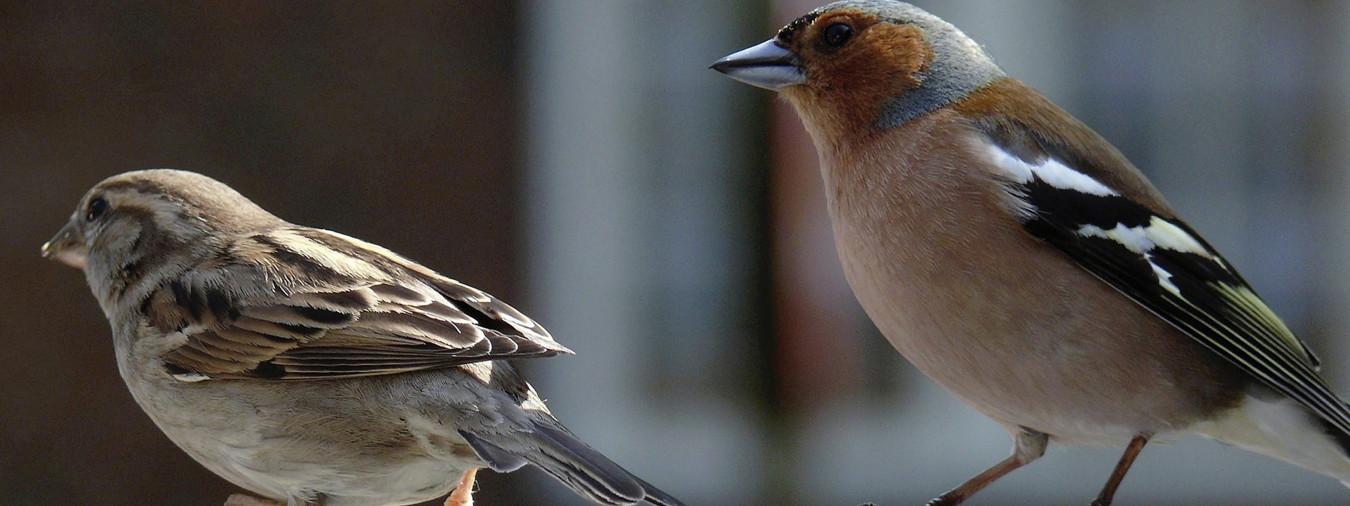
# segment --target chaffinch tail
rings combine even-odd
[[[1350,483],[1350,410],[1319,375],[1319,358],[1275,315],[1230,263],[1176,214],[1150,182],[1106,140],[1029,87],[1007,76],[979,46],[954,26],[916,7],[893,0],[835,2],[796,19],[770,40],[721,59],[711,67],[736,80],[781,93],[799,114],[818,151],[835,237],[847,279],[864,309],[894,347],[920,370],[1010,431],[1015,442],[1011,456],[930,503],[956,505],[1007,473],[1040,457],[1048,443],[1126,445],[1126,451],[1093,504],[1108,504],[1137,454],[1153,435],[1197,433]]]

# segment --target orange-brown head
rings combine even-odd
[[[797,110],[818,142],[838,143],[842,136],[855,136],[884,131],[962,99],[1004,75],[978,45],[949,23],[907,3],[889,0],[852,0],[829,4],[804,15],[786,26],[772,39],[719,60],[711,67],[734,79],[783,94]]]

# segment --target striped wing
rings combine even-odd
[[[485,293],[445,277],[379,247],[327,231],[295,227],[240,238],[219,256],[173,281],[149,298],[143,307],[151,324],[168,334],[179,331],[184,339],[162,356],[168,370],[181,380],[195,381],[210,379],[322,379],[390,374],[445,367],[486,360],[548,356],[570,352],[525,315]]]
[[[1232,266],[1184,222],[1161,214],[1042,152],[1026,160],[992,143],[981,143],[989,159],[1003,174],[1009,209],[1030,234],[1059,248],[1082,267],[1195,340],[1269,386],[1299,401],[1341,430],[1350,433],[1350,410],[1317,373],[1319,360],[1270,309]]]

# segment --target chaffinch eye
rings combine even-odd
[[[94,199],[89,203],[85,217],[87,221],[91,222],[96,220],[105,214],[108,208],[108,204],[106,200],[100,197]]]
[[[835,23],[827,27],[823,32],[823,39],[826,44],[831,47],[840,47],[850,39],[853,33],[853,29],[848,24],[842,23]]]

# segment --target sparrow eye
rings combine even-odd
[[[837,48],[845,44],[851,37],[853,33],[853,29],[848,24],[842,23],[835,23],[827,27],[823,32],[823,40],[828,46]]]
[[[106,200],[100,197],[94,199],[89,203],[85,217],[87,221],[91,222],[96,220],[105,214],[109,205]]]

